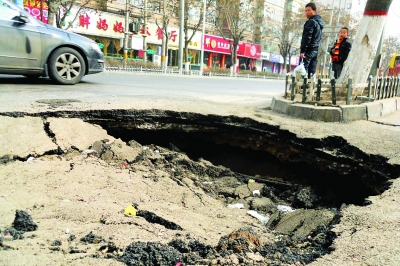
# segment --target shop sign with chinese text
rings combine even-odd
[[[206,34],[204,36],[204,51],[206,51],[224,54],[231,54],[231,50],[230,49],[232,41],[231,40],[227,40],[222,37]]]
[[[104,12],[99,14],[89,11],[79,15],[76,20],[72,22],[67,20],[72,20],[78,10],[73,8],[71,15],[66,17],[66,23],[72,24],[71,31],[78,33],[119,39],[124,38],[125,26],[125,17],[120,15]],[[137,34],[129,33],[129,35],[134,37],[134,43],[138,44],[137,37],[143,40],[143,36],[146,36],[146,42],[150,44],[162,44],[162,30],[155,24],[148,23],[145,30],[142,24],[139,31]],[[175,27],[168,27],[168,36],[169,34],[168,46],[172,46],[179,47],[179,40],[178,36],[179,32],[179,28]],[[196,32],[188,46],[189,49],[200,50],[201,36],[201,32]],[[188,32],[191,36],[191,31]]]

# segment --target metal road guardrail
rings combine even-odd
[[[107,71],[120,71],[140,73],[166,74],[171,75],[183,75],[200,76],[200,70],[194,70],[186,71],[184,70],[180,72],[177,68],[168,68],[164,69],[158,68],[133,67],[116,67],[106,66],[103,68]],[[204,71],[202,76],[207,77],[232,77],[234,78],[261,79],[268,80],[266,79],[284,80],[285,76],[284,75],[274,76],[258,75],[230,73],[222,73],[216,72],[209,71],[205,72]]]
[[[395,97],[400,95],[400,76],[396,77],[380,77],[375,80],[374,93],[373,91],[374,98],[378,99],[377,100]],[[370,97],[370,92],[371,88],[369,90],[369,95]]]

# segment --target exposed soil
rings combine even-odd
[[[132,140],[129,147],[121,141],[110,144],[96,143],[91,148],[98,148],[96,155],[83,155],[72,149],[60,155],[47,156],[31,160],[30,164],[44,164],[56,161],[63,165],[62,179],[73,179],[72,174],[82,167],[90,171],[85,176],[99,166],[125,176],[128,180],[129,187],[136,188],[142,182],[155,189],[149,196],[155,201],[143,204],[143,194],[135,189],[132,191],[140,201],[132,203],[137,211],[135,217],[126,217],[119,211],[102,215],[97,222],[98,226],[104,225],[94,234],[92,230],[84,236],[73,239],[69,238],[71,231],[69,229],[54,240],[49,239],[47,246],[50,251],[73,254],[80,253],[104,259],[114,259],[129,265],[175,265],[180,262],[184,265],[197,264],[207,264],[230,265],[234,264],[247,265],[280,265],[284,263],[307,263],[328,252],[333,239],[329,229],[336,221],[337,210],[322,211],[330,217],[324,221],[317,221],[298,235],[304,228],[303,224],[307,216],[318,217],[311,210],[299,209],[292,213],[302,212],[300,216],[290,220],[290,226],[283,218],[291,215],[278,211],[276,204],[292,204],[284,201],[289,194],[271,186],[255,182],[249,184],[238,179],[235,173],[221,166],[215,166],[204,160],[194,162],[181,152],[177,152],[153,145],[144,147]],[[220,232],[213,236],[193,236],[189,224],[179,225],[181,221],[173,222],[161,216],[172,217],[152,205],[160,201],[169,205],[169,193],[165,195],[160,191],[166,184],[169,188],[167,192],[176,193],[176,188],[182,187],[184,191],[178,194],[177,204],[186,209],[197,209],[196,205],[202,205],[201,216],[212,216],[209,218],[203,217],[197,222],[204,223],[213,229],[212,218],[225,219],[229,216],[234,219],[235,213],[244,220],[224,232],[235,230],[225,236]],[[127,224],[126,230],[131,230],[130,225],[136,226],[155,227],[160,241],[134,241],[126,247],[120,242],[113,242],[112,226],[118,223]],[[96,186],[98,176],[93,176],[93,171],[91,181],[85,180],[78,181],[80,194],[74,200],[56,193],[49,195],[52,201],[62,201],[53,207],[60,207],[65,204],[73,216],[83,211],[81,205],[86,203],[88,209],[93,201],[100,201],[100,196],[83,196],[82,186]],[[37,226],[26,212],[17,210],[13,228],[22,232],[35,231]],[[257,220],[246,216],[242,211],[229,208],[227,204],[241,202],[248,209],[252,209],[267,217],[271,216],[270,223],[264,226]],[[121,157],[125,149],[136,149],[138,154],[134,162],[127,162],[126,158]],[[16,248],[22,243],[3,240],[2,245],[5,250]],[[30,211],[39,216],[46,208],[47,204],[55,204],[47,201],[45,206],[38,207],[36,203]],[[68,212],[63,211],[63,216],[56,215],[52,220],[56,223],[60,219],[71,224]],[[44,180],[39,176],[35,177],[35,186],[39,186],[50,177],[45,174]],[[296,201],[304,204],[313,200],[308,196],[296,197]],[[9,162],[5,167],[11,167],[28,162]],[[3,238],[10,234],[10,229],[5,229],[2,233]],[[260,240],[260,235],[271,235],[271,239]],[[90,252],[79,247],[94,245]],[[157,210],[154,212],[142,209],[142,205]],[[222,212],[215,214],[215,207],[226,209]],[[109,176],[107,182],[113,183],[117,181]],[[255,197],[253,192],[256,188],[261,192]],[[83,228],[73,228],[74,231],[82,232]],[[137,234],[141,234],[140,229],[133,229]],[[183,216],[179,219],[192,220],[188,217]],[[68,248],[64,246],[62,242],[68,242]],[[63,182],[66,189],[72,189]],[[15,236],[14,241],[23,237]],[[73,227],[81,227],[72,222]],[[208,210],[214,213],[206,215]],[[274,244],[270,242],[278,237]],[[317,197],[310,192],[310,197]],[[160,184],[159,189],[154,184]],[[108,195],[98,190],[100,194]],[[307,252],[307,257],[301,254]],[[99,183],[105,182],[100,179]]]
[[[101,112],[59,113],[51,115],[70,118],[49,118],[47,114],[39,114],[43,119],[43,129],[58,147],[43,154],[32,154],[25,158],[5,154],[1,159],[0,171],[2,192],[0,231],[0,262],[6,265],[172,265],[302,265],[313,263],[323,265],[337,249],[343,235],[362,236],[369,224],[359,220],[376,204],[381,205],[396,199],[393,193],[397,186],[390,186],[399,171],[399,167],[388,163],[386,158],[365,153],[336,136],[317,140],[301,138],[287,131],[248,119],[153,111],[146,112]],[[235,161],[222,165],[216,165],[196,154],[189,153],[192,144],[233,152],[228,146],[240,149],[250,156],[254,155],[249,150],[260,152],[257,156],[268,156],[269,166],[278,165],[267,175],[264,168],[247,172],[243,166],[235,169]],[[86,123],[61,129],[54,126],[62,119],[68,120],[79,116],[92,124],[101,124],[110,134],[95,138],[102,129]],[[350,186],[350,190],[361,189],[351,197],[339,194],[340,186],[334,187],[335,182]],[[80,134],[92,134],[91,145],[83,146],[73,139]],[[135,213],[123,214],[126,207],[135,208]],[[213,152],[209,157],[214,161],[223,160]],[[377,214],[372,214],[370,220],[377,222]],[[395,256],[391,261],[396,262],[399,258]],[[326,185],[328,179],[336,180]],[[161,134],[149,136],[156,131]],[[381,216],[386,222],[388,216]],[[166,137],[171,133],[175,138]],[[354,219],[360,222],[349,223]]]

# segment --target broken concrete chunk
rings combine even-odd
[[[80,119],[76,118],[48,118],[47,121],[49,124],[49,130],[54,134],[57,145],[64,151],[68,150],[71,146],[75,146],[81,151],[86,149],[91,146],[94,142],[98,140],[107,139],[111,142],[115,139],[113,137],[108,135],[106,130],[103,129],[99,126],[88,123]]]
[[[98,155],[102,154],[102,153],[104,149],[104,143],[101,141],[95,141],[91,147],[92,150],[96,151]]]
[[[273,203],[271,199],[264,197],[260,197],[262,198],[254,197],[256,198],[251,198],[250,202],[250,206],[252,210],[261,211],[267,213],[271,213],[276,207],[274,203]]]
[[[265,186],[265,184],[259,183],[251,183],[247,185],[249,190],[253,192],[253,191],[257,190],[259,191],[263,191],[263,189]]]
[[[240,199],[246,198],[252,196],[252,191],[250,191],[247,184],[246,184],[238,186],[235,190],[235,193],[234,193],[237,198],[242,198]]]
[[[38,155],[42,155],[49,151],[57,150],[58,147],[45,132],[42,118],[38,117],[20,117],[16,118],[3,116],[0,116],[0,158],[7,154],[14,157],[23,158],[27,158],[28,156],[33,154]]]
[[[128,143],[128,145],[135,149],[140,150],[138,149],[143,149],[141,144],[134,140],[130,140]]]
[[[141,151],[142,150],[137,147],[135,148],[127,145],[126,143],[119,139],[118,139],[113,142],[114,143],[108,144],[102,144],[104,145],[102,149],[103,151],[101,155],[100,154],[101,159],[102,159],[107,162],[116,161],[122,161],[130,163],[132,163],[140,153]]]
[[[293,203],[294,206],[300,208],[310,208],[314,207],[315,203],[317,203],[319,199],[314,191],[311,187],[304,187],[306,188],[302,188],[298,193],[296,193]]]
[[[275,231],[279,233],[285,234],[292,235],[292,238],[305,238],[314,230],[319,226],[328,227],[334,218],[335,217],[335,213],[329,210],[311,210],[299,209],[295,211],[287,214],[286,214],[275,227]]]

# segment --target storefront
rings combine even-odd
[[[123,58],[123,53],[125,25],[125,20],[124,16],[116,14],[104,12],[98,13],[94,11],[89,11],[79,16],[74,22],[73,20],[78,9],[74,8],[66,18],[65,24],[70,26],[68,30],[81,34],[97,42],[102,48],[103,52],[106,57],[110,57]],[[161,50],[163,34],[162,30],[158,28],[156,24],[148,23],[145,31],[142,27],[136,34],[130,32],[128,42],[128,59],[135,60],[142,60],[146,53],[148,62],[161,62]],[[178,62],[179,36],[179,28],[175,27],[168,27],[168,55],[167,60],[169,66],[177,66]],[[188,46],[188,57],[194,60],[200,57],[199,55],[201,39],[201,32],[196,32]],[[143,47],[144,43],[143,37],[146,36],[146,47]],[[190,36],[193,31],[189,31]]]
[[[102,49],[105,56],[122,58],[123,54],[123,42],[120,40],[124,38],[124,20],[123,16],[105,12],[100,13],[100,14],[93,11],[88,11],[80,15],[74,20],[74,19],[78,10],[75,6],[68,15],[63,23],[67,29],[74,32],[85,36],[97,42]],[[135,57],[133,49],[128,54],[128,58],[133,58]],[[139,44],[139,40],[135,39],[134,41],[135,45]]]
[[[283,57],[279,54],[263,52],[261,52],[262,68],[263,72],[282,73],[284,67],[283,64]],[[299,63],[299,57],[297,56],[291,56],[289,61],[289,55],[287,58],[287,63],[288,65],[290,61],[290,70],[288,71],[292,71]]]
[[[261,52],[261,58],[260,58],[262,62],[262,70],[260,71],[267,72],[272,72],[272,68],[273,64],[274,63],[270,62],[270,53],[265,52]]]
[[[272,64],[271,71],[272,73],[276,73],[280,74],[282,72],[283,68],[283,58],[280,54],[270,53],[270,61]]]
[[[230,68],[234,63],[231,54],[231,50],[232,40],[228,40],[222,37],[213,35],[205,34],[204,39],[204,48],[205,54],[203,63],[209,67],[226,68]],[[256,60],[261,58],[261,45],[251,43],[243,42],[239,42],[237,49],[237,56],[239,64],[238,69],[242,64],[242,69],[255,70],[256,68]]]
[[[231,55],[231,41],[226,40],[222,37],[206,34],[204,36],[204,60],[203,64],[207,65],[209,67],[225,68],[229,68],[232,64]]]
[[[261,46],[262,45],[245,42],[240,42],[238,46],[237,54],[239,58],[239,66],[245,66],[247,70],[257,71],[256,70],[256,60],[261,58]]]
[[[162,48],[163,30],[155,24],[148,24],[146,28],[146,32],[147,36],[146,39],[148,55],[150,50],[153,52],[153,56],[162,56]],[[169,37],[167,45],[168,45],[167,64],[169,66],[178,66],[179,35],[179,28],[170,26],[167,30]],[[199,63],[200,52],[201,34],[200,32],[196,32],[193,36],[191,40],[188,45],[188,58],[191,63]],[[189,30],[188,37],[192,35],[193,31]],[[143,34],[143,29],[140,30],[139,36]],[[183,55],[185,52],[183,50]]]
[[[48,23],[48,8],[47,1],[33,0],[24,0],[23,3],[24,9],[39,20],[45,23]]]

